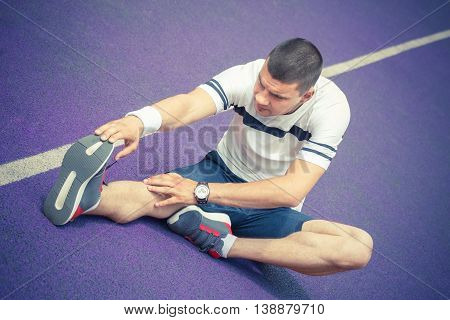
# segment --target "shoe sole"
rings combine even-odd
[[[55,225],[63,225],[70,221],[74,215],[78,207],[87,184],[92,178],[105,165],[112,153],[114,148],[113,144],[107,141],[101,141],[99,136],[93,135],[89,135],[79,140],[70,147],[66,153],[63,160],[58,178],[48,194],[44,204],[44,212],[46,217]]]
[[[190,205],[180,210],[169,218],[167,221],[168,224],[173,224],[177,222],[182,214],[189,211],[198,211],[205,217],[211,220],[221,222],[231,226],[231,221],[228,215],[221,213],[206,212],[204,211],[199,207],[194,205]]]

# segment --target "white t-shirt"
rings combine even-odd
[[[327,169],[336,153],[337,147],[341,141],[350,121],[350,110],[345,94],[330,80],[321,76],[315,86],[315,93],[312,98],[305,103],[292,114],[286,115],[263,117],[256,112],[253,91],[254,86],[265,60],[259,59],[246,64],[229,68],[199,87],[205,90],[214,100],[218,113],[232,109],[236,112],[227,130],[217,146],[217,151],[229,169],[239,177],[250,182],[284,175],[291,164],[296,159],[301,159]],[[304,200],[295,209],[300,211]]]

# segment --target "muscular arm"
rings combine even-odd
[[[162,118],[162,125],[160,131],[166,131],[187,125],[215,114],[217,110],[213,101],[209,94],[200,88],[196,88],[191,92],[187,94],[182,94],[170,97],[160,101],[154,104],[154,107],[160,111]]]
[[[215,114],[217,109],[213,100],[205,90],[198,88],[187,94],[181,94],[162,100],[155,104],[155,108],[160,112],[162,122],[159,131],[166,131],[190,124],[197,121]],[[100,136],[101,140],[105,141],[107,140],[111,143],[124,139],[125,146],[120,152],[116,154],[115,160],[119,160],[138,149],[139,141],[144,129],[144,119],[140,117],[147,117],[152,116],[147,114],[143,114],[139,117],[131,115],[111,121],[95,129],[95,134]]]
[[[294,160],[284,176],[276,177],[259,181],[246,183],[209,183],[211,193],[208,201],[222,205],[239,207],[258,208],[295,207],[301,202],[313,187],[325,171],[324,169],[314,164],[301,160]]]

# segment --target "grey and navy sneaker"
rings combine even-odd
[[[80,203],[77,210],[73,216],[70,220],[71,221],[75,220],[80,215],[96,209],[100,203],[101,195],[102,190],[103,192],[103,185],[108,185],[104,182],[105,178],[106,172],[110,166],[114,165],[118,161],[116,161],[106,167],[106,163],[101,169],[88,183],[81,198]]]
[[[182,209],[177,212],[167,220],[168,226],[173,232],[183,236],[198,247],[200,251],[209,253],[214,258],[226,257],[233,243],[236,238],[232,234],[230,218],[226,214],[220,213],[212,213],[203,211],[199,206],[191,205]]]
[[[114,148],[113,144],[107,141],[102,141],[99,136],[93,135],[89,135],[79,140],[70,147],[66,153],[63,160],[58,178],[48,194],[44,204],[44,212],[46,217],[55,225],[63,225],[70,221],[72,221],[81,214],[94,209],[99,205],[105,171],[107,169],[106,164],[112,153]]]

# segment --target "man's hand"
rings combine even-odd
[[[190,179],[185,178],[180,175],[176,173],[168,173],[149,177],[143,181],[147,186],[148,190],[168,197],[168,198],[155,204],[155,207],[161,207],[174,204],[184,204],[186,205],[197,204],[194,194],[194,190],[197,185],[197,182]]]
[[[143,125],[142,121],[138,118],[133,116],[128,116],[123,118],[109,122],[103,125],[95,130],[95,134],[101,136],[101,140],[105,141],[108,140],[112,143],[116,142],[118,140],[123,139],[125,143],[125,147],[116,155],[115,160],[118,160],[137,150],[139,144],[139,140],[143,131]]]

